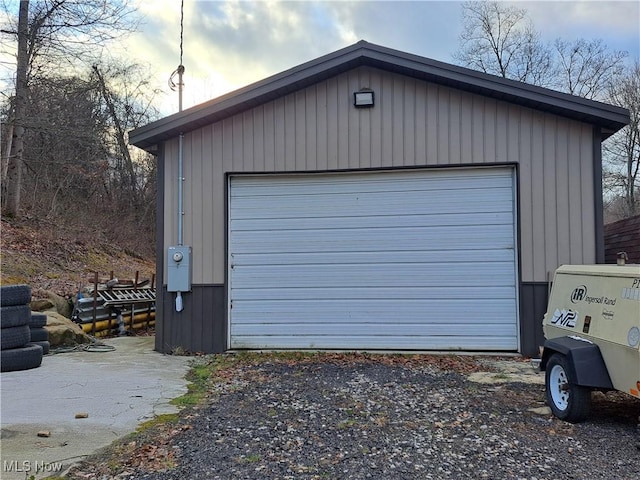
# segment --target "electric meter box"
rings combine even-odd
[[[167,266],[168,264],[167,287],[167,292],[187,292],[191,290],[191,277],[192,271],[191,250],[191,246],[171,246],[168,249]]]

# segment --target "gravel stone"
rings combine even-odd
[[[183,419],[183,428],[169,441],[178,465],[166,471],[150,472],[138,467],[129,472],[127,479],[168,480],[199,479],[492,479],[548,480],[555,479],[638,479],[640,475],[637,422],[640,411],[640,402],[619,393],[594,394],[594,408],[588,421],[574,425],[529,410],[544,407],[544,388],[538,384],[517,382],[493,384],[475,383],[462,374],[442,370],[432,365],[399,365],[373,360],[366,362],[328,362],[317,360],[297,364],[273,362],[235,367],[235,375],[215,385],[208,403]]]

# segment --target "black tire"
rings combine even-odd
[[[50,349],[50,342],[48,341],[39,341],[33,342],[33,341],[29,343],[31,343],[37,345],[39,345],[43,350],[43,355],[45,355],[49,353]]]
[[[46,326],[47,320],[47,315],[42,313],[31,312],[31,316],[30,320],[27,324],[32,328],[40,328]]]
[[[48,341],[49,339],[48,331],[44,328],[31,328],[30,331],[31,336],[30,341],[33,342]]]
[[[3,350],[13,349],[22,347],[30,341],[30,328],[26,325],[16,327],[4,328],[0,330],[0,349]]]
[[[8,285],[0,287],[0,306],[2,307],[6,306],[25,305],[30,303],[31,299],[31,289],[29,285]]]
[[[20,326],[27,325],[30,319],[31,313],[30,309],[28,305],[17,305],[15,306],[6,306],[0,307],[0,327],[2,329]]]
[[[20,371],[39,367],[41,365],[43,354],[43,349],[39,345],[33,344],[28,344],[25,346],[20,348],[4,350],[0,352],[0,372]]]
[[[568,359],[563,355],[555,353],[550,357],[546,366],[545,379],[546,400],[554,415],[562,420],[572,423],[577,423],[583,421],[588,417],[591,406],[591,389],[581,386],[575,384],[575,379],[571,378],[571,371],[568,367]]]

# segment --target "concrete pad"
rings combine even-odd
[[[92,352],[82,351],[44,356],[41,367],[32,370],[0,373],[1,405],[1,464],[0,477],[4,480],[23,480],[30,475],[40,478],[58,473],[95,451],[134,431],[139,424],[160,414],[177,412],[176,408],[169,404],[170,400],[186,393],[188,383],[184,378],[189,368],[189,358],[164,355],[154,351],[154,337],[123,337],[102,341],[115,347],[112,352]],[[37,432],[50,431],[50,437],[39,437]],[[75,418],[80,413],[86,413],[88,418]]]

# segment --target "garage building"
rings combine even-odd
[[[533,356],[542,341],[541,322],[552,272],[563,263],[598,263],[604,261],[601,177],[601,142],[629,122],[625,109],[493,76],[360,41],[351,46],[130,132],[131,143],[154,153],[158,161],[158,293],[155,348],[166,353],[178,347],[189,351],[220,352],[231,349],[290,349],[514,351]],[[185,253],[188,269],[172,256],[176,251]]]

